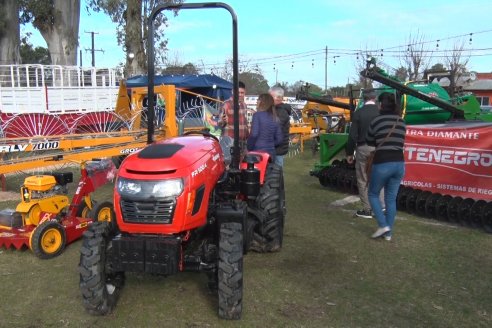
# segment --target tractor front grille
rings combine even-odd
[[[123,217],[123,221],[127,223],[165,224],[171,224],[173,219],[174,212],[176,204],[176,200],[174,199],[155,201],[156,200],[146,201],[131,201],[122,199],[120,202],[121,209]]]

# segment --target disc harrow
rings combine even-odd
[[[401,185],[397,195],[397,210],[403,211],[423,217],[440,221],[453,223],[468,227],[481,229],[482,227],[487,233],[492,233],[492,202],[483,200],[475,200],[471,198],[463,198],[459,196],[443,195],[439,193],[434,193]],[[321,170],[318,176],[321,186],[346,193],[357,194],[358,192],[357,181],[354,166],[349,164],[344,160],[335,160],[331,165]]]

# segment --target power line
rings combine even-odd
[[[91,34],[91,42],[92,46],[91,49],[84,49],[87,51],[91,51],[92,57],[92,67],[95,67],[95,52],[98,51],[105,53],[103,49],[95,49],[95,37],[94,39],[95,34],[99,34],[99,33],[92,31],[85,31],[85,33]]]
[[[391,50],[394,49],[408,48],[412,46],[421,45],[453,39],[465,37],[470,37],[470,42],[473,35],[474,35],[492,32],[492,29],[457,35],[438,39],[407,44],[383,48],[366,50],[358,49],[334,48],[330,48],[330,54],[341,57],[344,56],[356,56],[364,54],[377,53],[383,54],[384,53],[400,54],[401,55],[406,54],[407,51],[403,50]],[[325,56],[325,49],[323,48],[290,54],[278,55],[258,58],[253,60],[249,60],[252,64],[261,65],[271,64],[290,61],[303,62],[299,59],[310,57],[317,58],[318,55]],[[454,49],[418,50],[418,52],[439,53],[447,53],[459,51],[462,52],[471,52],[492,50],[492,48],[473,48],[471,49],[461,49],[463,50]],[[216,67],[225,64],[222,62],[220,63],[202,63],[202,67]],[[470,57],[488,56],[491,54],[470,54]],[[446,56],[433,55],[434,58],[446,58]]]

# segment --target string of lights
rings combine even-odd
[[[444,41],[467,37],[470,47],[473,40],[473,36],[492,32],[492,29],[473,32],[430,40],[424,40],[416,42],[381,48],[365,49],[325,48],[317,49],[301,52],[264,57],[246,60],[247,64],[256,68],[268,69],[268,65],[272,65],[274,70],[279,68],[274,65],[290,63],[290,67],[294,68],[296,64],[301,63],[310,62],[313,69],[319,61],[331,61],[333,65],[336,65],[337,61],[346,58],[356,58],[369,56],[378,57],[397,58],[401,58],[408,54],[410,50],[420,53],[422,58],[428,58],[443,59],[447,58],[450,53],[460,52],[465,53],[467,57],[477,57],[492,56],[492,48],[488,47],[467,48],[457,49],[447,49],[439,48],[439,44]],[[220,63],[202,63],[200,66],[204,69],[216,69],[224,65],[224,61]],[[436,49],[425,49],[423,48],[415,49],[415,47],[436,43]]]

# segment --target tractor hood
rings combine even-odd
[[[191,166],[210,152],[218,149],[218,143],[214,138],[199,136],[182,136],[164,140],[149,145],[137,153],[131,155],[124,161],[120,170],[126,171],[130,173],[155,174],[161,174],[172,173],[180,169]]]

